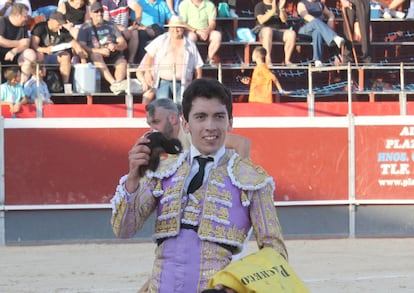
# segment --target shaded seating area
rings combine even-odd
[[[413,100],[411,90],[414,83],[414,72],[410,66],[414,64],[414,58],[411,53],[414,46],[414,32],[413,28],[414,20],[408,19],[386,19],[374,16],[371,20],[371,41],[373,56],[373,64],[368,66],[353,66],[350,74],[345,70],[319,70],[310,82],[310,74],[309,70],[312,56],[312,42],[308,39],[298,38],[292,60],[295,66],[282,66],[283,54],[283,42],[273,41],[273,62],[271,68],[284,86],[291,94],[283,96],[278,95],[275,90],[275,102],[288,102],[305,101],[309,94],[315,95],[316,100],[331,101],[347,101],[349,78],[352,85],[353,98],[358,101],[366,101],[370,102],[391,100],[398,101],[400,91],[406,92],[408,100]],[[207,65],[203,67],[203,76],[217,78],[232,89],[234,102],[246,103],[249,87],[240,81],[242,76],[250,76],[254,67],[251,58],[251,54],[254,48],[261,45],[260,40],[248,41],[240,40],[237,36],[237,30],[241,28],[253,28],[256,22],[254,15],[254,5],[259,1],[238,1],[236,11],[238,17],[217,17],[217,28],[222,32],[223,42],[217,54],[220,62],[218,68]],[[52,98],[55,104],[123,104],[126,100],[125,95],[116,96],[109,90],[109,86],[104,79],[100,79],[98,73],[93,81],[96,85],[95,90],[86,92],[76,91],[76,70],[72,70],[71,82],[72,86],[72,92],[57,91],[52,93]],[[344,35],[342,14],[337,1],[327,0],[326,4],[335,16],[335,31],[340,35]],[[324,50],[323,62],[327,67],[340,65],[340,53],[336,48],[328,47]],[[296,30],[300,22],[295,9],[296,2],[288,1],[286,8],[289,14],[288,26]],[[32,11],[50,5],[56,5],[55,1],[37,1],[32,1]],[[200,53],[205,59],[207,52],[207,43],[198,43]],[[133,104],[142,102],[141,94],[130,94]],[[128,79],[134,78],[134,70],[137,66],[131,64],[128,73]],[[355,44],[358,53],[360,49],[360,43],[356,39]],[[405,6],[401,10],[406,11],[409,7]],[[50,67],[49,71],[57,71]],[[401,66],[406,67],[400,71]]]

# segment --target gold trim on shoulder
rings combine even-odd
[[[227,169],[232,182],[236,186],[242,189],[251,191],[254,190],[258,190],[264,187],[265,185],[270,184],[274,191],[275,185],[273,178],[267,174],[265,170],[261,167],[253,164],[250,159],[243,158],[236,154],[234,154],[230,159]]]

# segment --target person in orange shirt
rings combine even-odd
[[[254,68],[252,76],[250,80],[249,102],[272,103],[273,101],[273,85],[274,83],[280,94],[286,93],[283,89],[278,79],[269,69],[265,62],[266,54],[266,49],[263,47],[256,47],[253,51],[252,56],[252,60],[257,63],[255,68]]]

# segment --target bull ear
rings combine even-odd
[[[158,133],[153,133],[148,137],[151,141],[150,146],[154,149],[158,149],[158,148],[162,149],[162,152],[165,152],[171,154],[176,154],[182,151],[182,146],[181,142],[177,139],[173,138],[169,138],[162,133],[160,132],[156,132]]]
[[[177,139],[171,138],[173,139],[165,139],[163,142],[162,146],[165,152],[169,153],[170,154],[175,154],[180,153],[182,149],[182,145],[180,141]]]

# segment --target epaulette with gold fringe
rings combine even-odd
[[[274,179],[261,167],[253,164],[250,159],[243,158],[236,154],[234,154],[230,159],[227,169],[232,182],[236,186],[241,189],[249,191],[258,190],[262,188],[267,184],[271,184],[273,191],[275,187]]]

